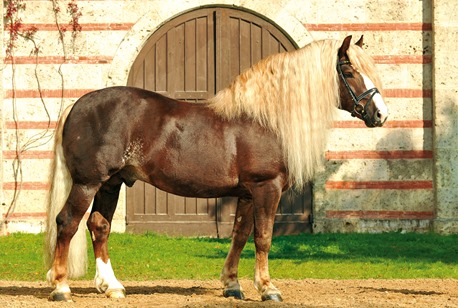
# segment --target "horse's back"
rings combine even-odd
[[[74,105],[67,121],[87,121],[89,116],[93,116],[99,122],[116,120],[118,118],[124,119],[137,118],[147,111],[146,109],[156,106],[164,106],[172,104],[175,100],[164,96],[158,93],[142,89],[131,87],[117,86],[119,87],[111,87],[98,90],[88,93],[81,97]]]
[[[66,121],[63,134],[70,135],[75,132],[79,134],[86,130],[91,137],[99,137],[102,135],[109,135],[110,129],[115,129],[117,134],[123,130],[128,130],[136,125],[140,124],[146,118],[156,118],[162,114],[167,112],[177,101],[154,92],[132,87],[120,87],[114,87],[106,88],[88,93],[81,97],[74,105]]]

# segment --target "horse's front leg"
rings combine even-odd
[[[253,206],[252,199],[243,199],[239,198],[238,202],[232,235],[232,242],[221,275],[221,280],[224,285],[223,295],[226,297],[233,297],[237,299],[244,299],[243,292],[238,280],[238,267],[241,253],[252,231],[253,225]]]
[[[281,197],[282,189],[274,182],[270,183],[266,183],[257,187],[253,190],[254,212],[254,239],[256,250],[255,279],[254,282],[255,287],[261,295],[262,300],[282,301],[281,293],[272,283],[270,277],[268,265],[268,256],[271,246],[272,237],[276,211]]]
[[[57,237],[53,262],[51,268],[48,272],[47,279],[55,288],[50,295],[49,299],[56,301],[72,301],[71,292],[68,282],[68,258],[70,242],[77,230],[80,222],[89,207],[98,187],[91,187],[84,185],[73,184],[70,193],[64,206],[56,218],[57,228]],[[87,253],[85,250],[83,253]],[[78,262],[78,260],[73,261]]]
[[[107,297],[112,298],[125,298],[125,290],[123,286],[117,279],[112,268],[110,258],[108,252],[108,240],[111,229],[111,223],[116,207],[121,185],[120,183],[113,184],[109,181],[101,187],[94,200],[92,212],[87,222],[87,225],[90,232],[93,245],[96,262],[96,274],[94,279],[96,287],[99,292],[104,292]]]

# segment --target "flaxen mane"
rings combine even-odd
[[[317,170],[321,169],[323,153],[326,143],[327,130],[330,126],[334,118],[335,110],[339,105],[339,82],[336,68],[337,62],[337,54],[342,42],[335,40],[323,40],[314,42],[296,51],[282,53],[271,56],[261,61],[234,79],[231,85],[218,93],[209,102],[209,106],[222,116],[231,119],[245,115],[276,133],[281,141],[291,182],[297,187],[301,187],[312,179]],[[348,55],[355,68],[369,76],[378,88],[379,80],[375,73],[375,67],[370,57],[364,53],[360,47],[352,45],[349,50]]]

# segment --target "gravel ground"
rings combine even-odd
[[[246,297],[245,301],[223,298],[221,284],[218,280],[164,280],[140,282],[124,281],[127,293],[127,298],[119,300],[108,299],[102,294],[97,293],[91,281],[71,281],[74,303],[65,303],[49,302],[47,298],[52,289],[44,282],[0,281],[0,302],[2,307],[179,307],[295,307],[299,306],[310,307],[458,307],[458,280],[452,279],[372,280],[341,280],[308,279],[304,280],[275,280],[274,284],[282,291],[284,301],[280,303],[261,302],[260,298],[254,289],[250,280],[241,280]]]

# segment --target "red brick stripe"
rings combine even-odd
[[[304,25],[308,31],[373,31],[432,31],[432,23],[331,23],[311,24],[305,23]]]
[[[327,181],[324,188],[331,190],[342,190],[349,189],[347,190],[366,189],[387,189],[400,190],[423,189],[432,189],[433,185],[432,181]]]
[[[3,185],[3,189],[6,190],[15,190],[15,189],[20,187],[24,190],[49,190],[50,186],[50,184],[49,183],[35,182],[24,182],[20,183],[10,182],[4,182]]]
[[[435,213],[432,211],[333,211],[331,210],[326,212],[326,217],[328,218],[349,219],[353,218],[360,219],[431,219],[435,218]]]
[[[16,64],[60,64],[64,63],[87,64],[104,64],[111,63],[114,57],[108,56],[83,56],[71,57],[65,58],[61,56],[42,56],[38,57],[28,56],[19,56],[14,58]],[[10,63],[12,62],[10,58],[5,59],[5,63]]]
[[[310,31],[432,31],[432,23],[326,23],[316,24],[304,23],[303,25]],[[82,31],[128,31],[136,24],[134,23],[81,23]],[[23,25],[25,29],[34,27],[38,29],[38,31],[57,31],[56,25],[53,23],[46,24],[42,23],[24,23]]]
[[[325,156],[327,160],[336,160],[359,159],[432,159],[433,155],[432,151],[411,150],[409,151],[330,151],[326,152]],[[44,151],[36,150],[34,151],[26,151],[21,154],[21,158],[26,159],[52,159],[54,155],[53,151]],[[12,159],[16,158],[16,151],[3,151],[3,159]]]
[[[130,30],[135,23],[80,23],[82,28],[81,32],[92,31],[126,31]],[[42,23],[23,23],[22,25],[24,29],[36,28],[39,31],[57,31],[56,23],[48,23],[50,24]],[[9,31],[6,27],[4,31]]]
[[[383,93],[385,97],[400,98],[432,98],[432,90],[426,89],[384,89]],[[19,89],[15,91],[15,97],[20,98],[36,98],[40,97],[40,93],[37,89],[29,90],[23,90]],[[79,97],[86,93],[95,90],[93,89],[65,89],[63,95],[64,98],[70,98]],[[43,97],[52,98],[58,98],[62,97],[62,91],[59,89],[43,89],[41,93]],[[13,98],[13,91],[9,89],[5,91],[5,98]]]
[[[406,120],[392,121],[388,120],[384,125],[383,128],[432,128],[432,120]],[[356,121],[334,121],[332,127],[335,128],[366,128],[366,127],[363,121],[358,120]]]
[[[432,128],[432,120],[401,120],[399,121],[387,121],[384,125],[384,127],[389,128]]]
[[[28,213],[12,213],[9,215],[9,219],[29,219],[46,218],[46,216],[47,216],[45,212],[32,212]],[[3,214],[3,218],[7,217],[5,216],[7,215]]]
[[[33,151],[26,151],[22,153],[21,154],[21,158],[24,159],[50,159],[54,158],[54,152],[52,151],[45,151],[35,150]],[[3,158],[6,159],[15,159],[17,155],[16,151],[3,151]]]
[[[24,212],[20,213],[12,213],[9,215],[9,219],[11,220],[15,220],[34,219],[32,220],[39,219],[43,219],[47,217],[47,213],[43,212],[34,212],[26,213],[28,212]],[[90,213],[85,213],[85,216],[84,214],[83,219],[87,220],[89,217]],[[7,215],[3,214],[3,218],[7,217],[5,216]]]
[[[392,189],[396,190],[419,189],[433,189],[432,181],[327,181],[325,185],[326,189],[334,190],[347,189],[351,190],[360,189]],[[50,186],[49,183],[35,182],[22,182],[22,189],[27,190],[48,190]],[[3,190],[15,190],[18,184],[14,182],[3,182]]]
[[[325,156],[327,160],[335,160],[358,159],[432,159],[433,155],[433,151],[412,150],[408,151],[330,151],[326,152]],[[52,159],[54,155],[53,151],[44,151],[36,150],[34,151],[26,151],[21,154],[22,159]],[[3,151],[3,159],[12,159],[16,158],[16,151]]]
[[[16,129],[16,127],[19,129],[45,129],[49,128],[54,129],[57,125],[57,121],[51,121],[50,123],[46,121],[20,121],[16,122],[12,121],[5,122],[5,127],[8,129]],[[383,128],[432,128],[432,120],[403,120],[401,121],[388,121],[384,124]],[[335,121],[332,126],[334,128],[366,128],[365,123],[359,120],[353,121]]]
[[[16,122],[12,121],[8,121],[6,122],[5,123],[5,127],[8,129],[49,129],[47,128],[54,129],[57,125],[57,121],[49,121],[51,122],[45,121],[18,121]]]
[[[114,58],[110,56],[78,56],[65,58],[61,56],[41,56],[37,57],[31,56],[18,56],[14,58],[15,60],[15,64],[60,64],[64,63],[87,64],[104,64],[111,63]],[[374,55],[373,58],[376,63],[381,64],[427,64],[432,62],[432,56],[430,55]],[[12,63],[11,59],[5,59],[5,63]]]
[[[45,98],[78,98],[89,92],[93,91],[95,89],[64,89],[63,94],[61,89],[42,89],[41,92],[41,96]],[[40,91],[35,89],[31,90],[21,90],[19,89],[14,91],[10,89],[5,91],[5,98],[12,98],[14,93],[14,97],[19,98],[40,98]]]
[[[430,159],[434,156],[432,151],[418,150],[409,150],[407,151],[330,151],[326,152],[325,156],[327,160],[335,160],[358,159]]]
[[[432,63],[432,56],[430,55],[373,55],[372,57],[376,63],[381,64],[427,64]]]
[[[432,90],[428,89],[384,89],[383,92],[383,97],[400,98],[432,98]]]

